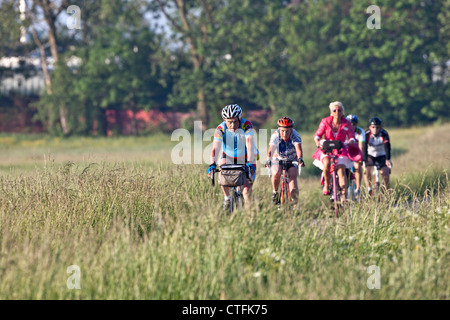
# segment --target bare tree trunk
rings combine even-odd
[[[41,65],[43,73],[45,84],[46,93],[50,95],[52,94],[51,81],[51,80],[48,69],[47,59],[44,46],[43,45],[39,39],[36,31],[34,25],[32,25],[32,35],[39,49],[41,58]],[[51,120],[50,119],[46,124],[47,129],[53,128],[53,124]],[[49,117],[47,118],[52,119],[51,114],[50,116],[51,111],[49,111]]]
[[[39,49],[41,58],[41,65],[43,73],[46,86],[46,91],[48,95],[52,94],[51,85],[51,80],[48,69],[47,59],[44,46],[42,44],[37,35],[37,33],[33,25],[32,28],[32,34],[35,41]]]
[[[59,59],[58,48],[56,34],[56,27],[55,22],[57,17],[61,12],[61,11],[67,7],[68,1],[66,0],[61,3],[59,7],[55,7],[55,5],[52,1],[48,0],[35,0],[36,4],[40,5],[42,9],[44,14],[45,20],[49,28],[48,38],[50,44],[50,48],[54,61],[55,67]],[[41,61],[45,79],[46,82],[47,94],[52,94],[51,83],[51,78],[49,74],[48,69],[45,51],[33,27],[33,35],[34,39],[38,45],[41,53],[42,59]],[[59,109],[59,119],[62,131],[64,135],[68,135],[71,130],[69,127],[67,119],[68,116],[66,107],[60,104]],[[57,10],[54,13],[53,9]],[[33,18],[33,23],[35,20]],[[44,68],[46,69],[44,72]],[[40,44],[39,46],[38,41]]]
[[[205,57],[201,54],[198,53],[198,49],[196,44],[196,40],[192,35],[191,27],[188,20],[186,6],[186,0],[175,0],[175,3],[181,18],[182,25],[177,24],[175,20],[167,13],[161,0],[157,0],[161,10],[164,15],[173,26],[181,33],[185,35],[188,43],[190,53],[194,67],[194,72],[202,69],[204,64]],[[206,130],[209,120],[209,111],[206,105],[206,97],[203,85],[201,85],[197,90],[197,101],[196,106],[197,112],[202,121],[202,129]],[[201,40],[203,44],[207,42],[207,33],[208,28],[203,24],[201,28],[202,32],[202,36]],[[209,15],[210,22],[212,20],[210,13],[211,8],[202,3],[204,5],[204,9]]]
[[[197,103],[196,107],[200,117],[201,117],[202,123],[202,129],[204,132],[207,128],[209,123],[209,113],[206,107],[206,104],[204,90],[202,87],[198,89],[197,96]]]

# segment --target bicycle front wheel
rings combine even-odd
[[[244,201],[241,189],[241,187],[236,187],[235,196],[235,208],[242,208],[244,205]]]
[[[335,171],[334,171],[332,175],[333,175],[333,191],[334,201],[335,217],[339,216],[338,215],[338,204],[339,200],[338,198],[337,181],[337,175]]]
[[[355,193],[356,191],[356,187],[355,182],[354,180],[350,180],[349,187],[347,189],[347,199],[351,201],[355,201],[356,199]]]
[[[284,208],[284,212],[285,216],[286,216],[289,209],[290,200],[289,187],[288,182],[285,180],[283,180],[282,184],[282,198],[281,203],[283,204]]]

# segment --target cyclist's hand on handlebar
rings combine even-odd
[[[302,167],[305,167],[305,164],[302,158],[298,158],[297,160],[299,165]]]
[[[317,148],[318,148],[322,149],[324,141],[327,141],[324,139],[320,139],[322,140],[315,140]]]
[[[249,178],[251,183],[253,183],[253,182],[255,178],[256,173],[256,169],[255,165],[254,165],[250,163],[246,163],[246,167],[248,168],[248,174],[249,174],[248,178]]]
[[[267,160],[265,164],[265,167],[270,167],[271,165],[271,160]]]
[[[390,160],[386,160],[386,165],[390,170],[392,166],[392,162]]]
[[[216,168],[216,164],[214,163],[212,164],[208,167],[207,172],[208,177],[210,177],[212,173],[213,169],[215,172]]]
[[[256,167],[252,164],[250,163],[246,163],[247,168],[249,169],[251,173],[254,173],[256,171]]]

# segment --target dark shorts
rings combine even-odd
[[[386,167],[386,156],[373,157],[369,155],[367,157],[366,166],[376,166],[378,170],[384,167]]]

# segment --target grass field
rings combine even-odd
[[[223,197],[218,187],[213,188],[205,173],[208,164],[174,165],[171,160],[171,152],[176,143],[169,136],[106,138],[52,138],[44,136],[0,135],[0,299],[209,299],[243,300],[250,299],[450,299],[450,232],[448,228],[450,214],[448,181],[450,129],[448,125],[402,129],[389,129],[393,147],[392,189],[381,201],[367,200],[353,206],[338,219],[332,217],[329,201],[321,195],[319,170],[313,167],[311,156],[314,150],[312,133],[301,133],[307,167],[299,179],[301,210],[287,218],[270,204],[271,189],[268,176],[258,175],[254,187],[252,208],[229,217],[221,213]],[[80,270],[78,283],[72,269]]]

